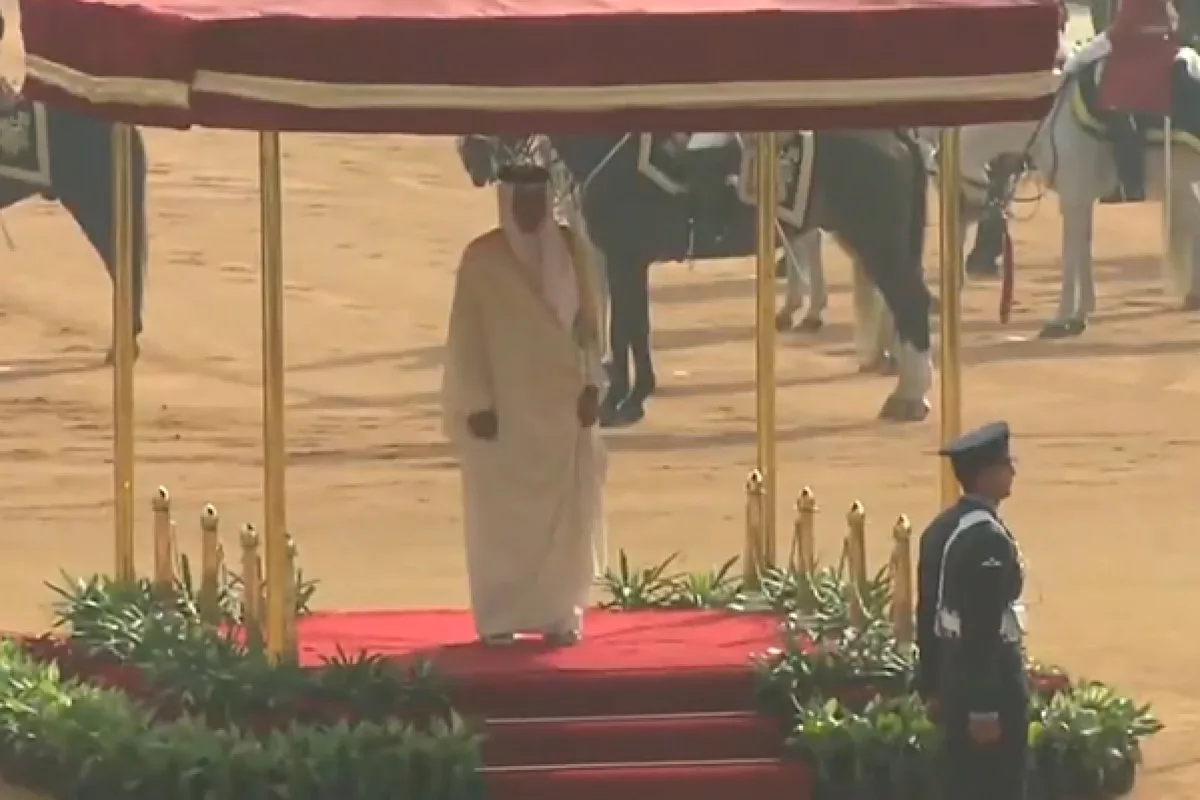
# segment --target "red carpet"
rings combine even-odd
[[[751,656],[778,644],[777,619],[773,616],[704,611],[589,612],[585,620],[583,641],[575,647],[552,649],[535,640],[504,648],[489,648],[477,643],[469,614],[458,611],[320,613],[300,620],[299,635],[302,662],[314,664],[340,650],[349,653],[368,652],[403,658],[416,656],[433,659],[439,672],[451,681],[454,701],[465,713],[491,718],[516,717],[649,714],[740,711],[752,708],[753,674]]]
[[[810,794],[810,775],[802,764],[780,761],[785,736],[775,720],[756,714],[753,705],[754,673],[751,658],[778,643],[777,619],[767,615],[743,615],[706,611],[590,612],[585,619],[584,640],[574,647],[554,649],[534,640],[503,648],[488,648],[477,643],[469,614],[447,611],[320,613],[299,621],[301,661],[315,665],[324,657],[365,652],[403,659],[430,658],[450,686],[454,705],[466,715],[483,719],[489,800],[620,800],[652,796],[661,800],[726,800],[730,795],[785,796],[790,800],[806,800]]]

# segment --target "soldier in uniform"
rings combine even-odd
[[[1010,430],[1004,422],[984,426],[946,446],[939,454],[949,457],[963,491],[962,499],[936,517],[921,537],[918,571],[918,687],[944,734],[944,800],[1025,800],[1028,696],[1018,605],[1023,583],[1023,571],[1016,542],[998,516],[998,505],[1009,496],[1015,474],[1009,451]]]
[[[1098,88],[1098,104],[1103,111],[1114,154],[1120,186],[1117,192],[1104,198],[1100,202],[1140,202],[1146,198],[1146,140],[1142,116],[1157,118],[1170,113],[1172,70],[1178,47],[1168,0],[1122,0],[1117,6],[1111,23],[1105,31],[1111,47]]]

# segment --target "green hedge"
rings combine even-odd
[[[404,666],[373,657],[339,657],[315,669],[302,669],[295,663],[272,663],[259,646],[243,643],[225,626],[202,623],[184,582],[166,599],[146,581],[123,585],[99,577],[55,587],[62,638],[0,642],[0,774],[7,783],[65,800],[212,800],[243,797],[318,800],[409,798],[424,800],[473,800],[483,793],[478,735],[451,711],[440,681],[427,661]]]
[[[755,593],[745,591],[737,578],[735,558],[708,572],[687,573],[673,569],[674,557],[647,567],[633,567],[622,551],[616,568],[604,575],[605,608],[629,610],[656,608],[716,608],[777,613],[781,620],[779,645],[757,657],[757,699],[762,712],[778,717],[789,732],[788,752],[814,766],[817,780],[816,797],[848,797],[876,800],[932,797],[940,744],[939,731],[927,716],[924,703],[912,690],[915,649],[897,641],[890,619],[892,589],[887,569],[873,577],[859,597],[842,569],[823,567],[808,575],[785,569],[767,571]],[[1163,728],[1148,705],[1140,705],[1099,682],[1071,680],[1062,669],[1029,663],[1032,698],[1028,736],[1031,749],[1029,785],[1031,800],[1100,800],[1121,796],[1133,788],[1143,742]],[[862,624],[855,624],[854,604],[864,609]]]
[[[303,798],[337,800],[377,800],[384,797],[459,800],[482,797],[476,738],[458,722],[437,723],[428,732],[400,722],[342,724],[331,726],[292,725],[260,736],[234,727],[216,729],[191,716],[164,723],[121,692],[63,680],[56,666],[35,660],[14,641],[0,643],[0,769],[6,782],[64,800],[211,800],[215,798]]]

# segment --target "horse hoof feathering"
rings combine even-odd
[[[882,407],[879,415],[879,419],[896,422],[920,422],[926,419],[931,409],[930,403],[924,399],[908,399],[892,395],[887,398]]]

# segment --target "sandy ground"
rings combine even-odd
[[[1155,701],[1170,727],[1153,747],[1142,798],[1194,798],[1200,699],[1192,684],[1198,649],[1185,617],[1196,605],[1195,475],[1200,465],[1200,323],[1167,307],[1158,287],[1158,207],[1101,210],[1096,230],[1101,310],[1083,339],[1054,343],[1027,341],[1056,298],[1058,225],[1052,199],[1021,207],[1028,219],[1016,226],[1020,308],[1008,328],[996,323],[997,287],[973,284],[966,293],[966,422],[1006,417],[1016,429],[1021,476],[1006,512],[1031,562],[1032,647],[1037,654]],[[308,570],[320,576],[319,605],[334,607],[461,605],[465,599],[456,467],[438,432],[436,389],[453,269],[461,245],[493,222],[493,197],[468,186],[448,141],[435,139],[295,136],[286,139],[289,513]],[[195,548],[201,504],[217,503],[229,530],[260,517],[260,395],[255,142],[246,134],[151,132],[152,259],[146,333],[137,379],[141,564],[149,565],[149,499],[160,482],[172,489],[185,546]],[[46,623],[44,579],[111,568],[110,373],[99,366],[109,331],[110,286],[98,261],[61,209],[31,202],[4,215],[17,247],[0,256],[0,479],[1,627],[32,629]],[[655,344],[661,389],[642,427],[608,436],[613,455],[609,496],[613,545],[646,562],[679,550],[698,568],[741,551],[742,483],[753,458],[752,284],[748,262],[658,266],[654,275]],[[925,521],[936,508],[936,421],[900,427],[874,421],[891,380],[854,373],[845,260],[831,253],[832,309],[820,336],[786,335],[779,345],[779,457],[786,496],[811,483],[822,503],[821,536],[826,553],[835,552],[844,510],[857,498],[868,504],[874,559],[885,558],[889,523],[900,511]]]

